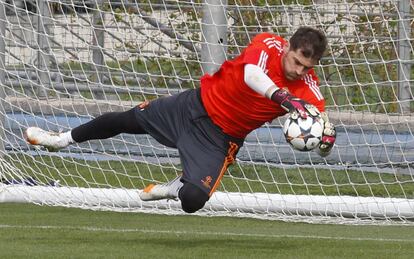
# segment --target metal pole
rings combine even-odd
[[[412,100],[412,95],[410,85],[411,70],[410,53],[411,48],[410,45],[411,28],[410,23],[410,0],[401,0],[398,4],[400,19],[398,26],[398,54],[399,58],[398,77],[398,99],[400,102],[400,110],[401,114],[410,114],[410,100]]]
[[[5,39],[6,27],[7,21],[6,23],[5,1],[0,1],[0,157],[3,157],[5,153],[5,134],[4,130],[5,118],[5,111],[4,106],[6,94],[5,93],[5,78],[6,74],[5,69],[6,69],[5,62]],[[0,174],[1,176],[1,171]]]
[[[227,25],[226,12],[227,0],[205,0],[203,8],[202,27],[202,47],[201,56],[203,72],[206,73],[211,74],[215,73],[226,59],[227,39]]]
[[[103,71],[104,67],[104,57],[103,53],[104,45],[105,34],[104,27],[104,14],[103,10],[101,13],[101,8],[103,4],[103,0],[96,0],[96,10],[94,10],[92,23],[93,25],[93,32],[92,30],[93,38],[92,58],[94,67],[96,71],[96,74],[92,76],[92,81],[102,84],[104,77]],[[101,91],[94,93],[94,99],[104,99],[104,90]]]
[[[50,49],[47,38],[48,32],[47,28],[48,20],[50,19],[51,15],[47,1],[48,0],[38,0],[37,3],[38,13],[37,11],[38,16],[37,23],[38,35],[37,39],[39,48],[38,50],[37,61],[40,87],[36,90],[36,96],[40,98],[47,96],[46,86],[50,84],[49,76],[48,72]]]

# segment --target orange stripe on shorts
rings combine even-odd
[[[229,144],[230,145],[222,167],[220,171],[220,173],[216,181],[209,194],[210,197],[215,191],[218,187],[220,183],[222,178],[228,167],[230,165],[235,162],[235,154],[237,151],[239,147],[237,144],[230,141]]]

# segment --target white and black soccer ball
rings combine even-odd
[[[299,118],[295,119],[288,117],[284,124],[283,128],[283,132],[286,140],[294,149],[301,151],[309,151],[317,147],[321,140],[324,126],[322,118],[320,116],[314,117],[308,115],[306,119]]]

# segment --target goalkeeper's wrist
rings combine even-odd
[[[289,92],[284,89],[277,88],[272,94],[270,99],[275,102],[279,104],[281,104],[287,99],[291,96]]]
[[[267,90],[266,89],[265,95],[268,99],[272,100],[272,97],[275,92],[281,89],[275,85],[270,86]]]

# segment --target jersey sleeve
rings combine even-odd
[[[257,47],[253,47],[246,49],[246,50],[243,62],[244,61],[245,64],[249,64],[256,65],[262,69],[264,72],[267,68],[267,62],[269,55],[264,49]]]

